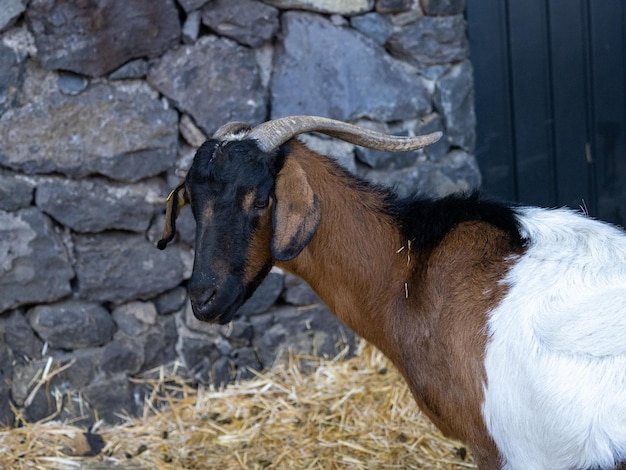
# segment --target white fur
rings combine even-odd
[[[485,361],[487,380],[483,412],[489,431],[502,453],[506,470],[610,469],[626,458],[626,235],[616,228],[566,210],[522,208],[519,217],[523,234],[529,241],[528,249],[515,263],[504,281],[509,287],[509,291],[498,307],[491,313],[488,322],[489,339]]]

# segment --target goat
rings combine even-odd
[[[198,149],[187,176],[170,195],[166,210],[166,227],[158,247],[162,250],[175,235],[175,220],[182,205],[190,204],[197,224],[194,265],[188,288],[195,317],[204,321],[229,322],[274,265],[304,278],[340,320],[381,350],[400,371],[421,409],[444,434],[468,443],[479,469],[626,469],[626,237],[622,230],[568,210],[509,206],[489,201],[474,193],[434,199],[416,197],[400,198],[389,189],[360,180],[327,157],[314,153],[293,137],[304,132],[316,131],[360,145],[391,151],[415,149],[436,141],[440,134],[414,137],[390,136],[325,118],[299,116],[269,121],[253,128],[241,123],[228,123]]]

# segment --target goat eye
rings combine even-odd
[[[255,200],[254,204],[254,208],[257,209],[262,209],[266,208],[268,204],[268,200],[266,199],[261,200],[259,199],[260,200]]]

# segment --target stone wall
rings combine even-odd
[[[144,390],[130,379],[168,366],[196,382],[221,385],[272,364],[278,354],[287,349],[330,356],[355,345],[355,337],[333,317],[304,282],[279,271],[273,271],[231,325],[219,327],[195,321],[184,290],[192,265],[194,223],[189,211],[182,211],[179,241],[163,253],[153,247],[163,227],[164,198],[189,165],[195,147],[227,120],[242,120],[253,124],[290,114],[316,114],[349,121],[394,133],[407,134],[444,130],[443,140],[419,153],[387,154],[316,136],[303,136],[309,146],[337,157],[346,168],[372,180],[396,186],[399,192],[415,191],[436,196],[479,186],[480,176],[472,153],[474,142],[473,85],[463,16],[464,0],[176,0],[104,0],[96,2],[3,0],[0,22],[0,423],[13,424],[13,408],[29,421],[57,412],[59,418],[79,417],[88,424],[97,415],[114,422],[119,414],[141,411]]]

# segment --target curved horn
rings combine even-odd
[[[233,121],[223,125],[214,133],[212,138],[221,140],[225,138],[228,134],[237,134],[243,131],[248,131],[252,128],[248,124],[241,122],[237,121]]]
[[[280,118],[263,123],[251,130],[247,137],[256,139],[262,151],[268,152],[275,149],[296,135],[309,132],[319,132],[341,140],[361,146],[379,150],[396,152],[418,149],[435,142],[442,136],[442,132],[436,132],[422,136],[409,137],[389,135],[340,121],[321,117],[303,115]]]

